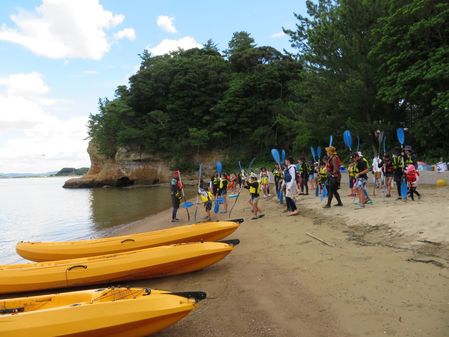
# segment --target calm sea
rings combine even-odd
[[[15,244],[19,241],[63,241],[99,237],[104,236],[120,226],[138,220],[166,209],[171,206],[168,187],[114,188],[82,189],[66,189],[62,187],[67,178],[54,177],[56,178],[36,178],[0,179],[0,264],[20,263],[27,262],[15,253]],[[190,189],[187,195],[192,195],[194,190]]]

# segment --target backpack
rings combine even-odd
[[[285,168],[284,175],[284,181],[286,182],[290,182],[292,179],[292,177],[290,173],[288,167],[286,170]]]

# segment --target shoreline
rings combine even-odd
[[[208,297],[193,314],[156,336],[210,336],[217,337],[252,336],[282,337],[301,336],[421,336],[446,337],[449,333],[449,292],[449,221],[447,216],[449,188],[421,187],[423,198],[419,201],[406,203],[384,198],[380,189],[374,198],[375,204],[358,211],[353,209],[352,198],[343,197],[344,207],[321,210],[317,197],[309,196],[298,196],[299,216],[289,217],[282,213],[284,206],[278,205],[274,198],[260,202],[266,217],[256,220],[249,220],[251,215],[247,199],[247,191],[243,190],[231,218],[243,217],[245,221],[231,237],[242,241],[227,258],[202,271],[168,278],[132,282],[131,285],[178,291],[199,290],[208,292]],[[171,208],[118,229],[113,235],[128,234],[185,224],[184,220],[174,224],[170,223]],[[185,210],[180,207],[178,214],[180,219],[187,220]],[[307,235],[306,232],[328,242],[330,247]],[[227,215],[219,214],[212,219],[226,220]],[[342,187],[341,196],[348,194],[347,187]],[[200,218],[204,215],[203,207],[199,205]],[[193,219],[194,206],[189,209]]]

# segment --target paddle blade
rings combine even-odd
[[[219,211],[219,203],[220,202],[216,201],[214,207],[214,212],[216,215]]]
[[[310,148],[312,156],[314,161],[316,161],[316,156],[315,151],[312,145]]]
[[[238,166],[239,164],[240,173],[242,170],[242,166],[240,161],[238,161]]]
[[[250,172],[253,164],[256,158],[253,158],[250,163],[248,168],[248,172]]]
[[[194,204],[192,202],[188,201],[186,203],[185,201],[182,205],[183,208],[188,208],[193,206]]]
[[[318,161],[321,157],[321,148],[319,145],[317,148],[317,151]]]
[[[284,163],[286,158],[286,151],[283,149],[281,153],[281,163]]]
[[[275,162],[279,165],[280,163],[280,158],[279,151],[277,149],[273,149],[272,148],[271,153]]]
[[[333,142],[333,137],[334,136],[330,135],[329,142],[329,146],[332,146]]]
[[[408,192],[408,189],[407,184],[405,179],[403,179],[401,183],[401,196],[403,200],[406,200]]]
[[[400,144],[403,145],[405,141],[405,137],[404,130],[403,128],[397,128],[397,138]]]
[[[222,163],[219,161],[217,161],[216,168],[218,173],[221,174],[222,170]]]
[[[351,134],[349,130],[345,130],[343,136],[344,141],[345,145],[345,146],[349,148],[349,150],[352,150],[352,138]]]

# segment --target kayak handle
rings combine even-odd
[[[74,265],[70,267],[66,270],[68,271],[72,271],[70,270],[77,268],[82,268],[87,269],[87,266],[85,265]]]
[[[135,240],[131,238],[127,239],[125,239],[120,242],[122,243],[131,242],[135,242]]]

